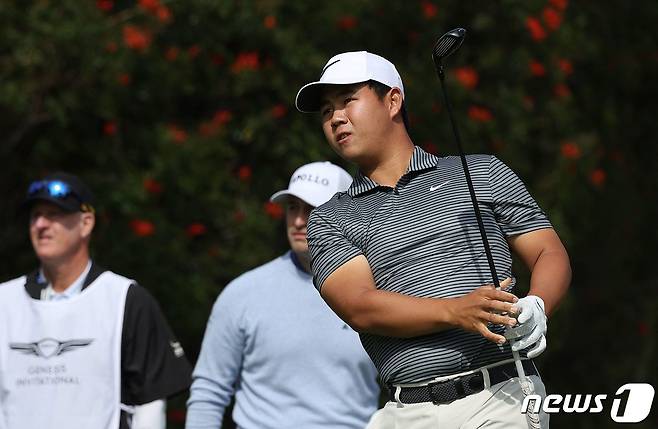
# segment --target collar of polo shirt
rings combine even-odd
[[[425,151],[418,146],[414,146],[414,150],[406,174],[413,172],[426,170],[436,167],[439,160],[439,158]],[[364,175],[359,171],[355,176],[353,182],[347,191],[348,194],[353,197],[371,190],[379,186],[381,186],[368,177]]]

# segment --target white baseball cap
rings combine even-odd
[[[401,77],[392,63],[381,56],[364,51],[341,53],[331,58],[324,67],[319,81],[313,82],[304,86],[298,91],[295,102],[296,107],[300,112],[309,113],[319,111],[320,107],[321,88],[326,85],[339,85],[359,83],[374,80],[392,88],[399,88],[404,100],[404,89]]]
[[[299,198],[312,206],[317,207],[323,204],[332,198],[337,192],[346,191],[352,182],[352,177],[342,168],[327,161],[322,162],[315,162],[304,165],[298,168],[292,175],[287,189],[276,192],[270,197],[270,201],[279,203],[284,201],[287,197],[292,196]]]

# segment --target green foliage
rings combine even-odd
[[[0,126],[2,130],[0,186],[3,190],[0,275],[7,279],[32,269],[35,263],[26,235],[25,219],[14,215],[29,181],[60,168],[83,176],[98,193],[98,221],[94,244],[95,260],[116,271],[134,277],[155,294],[191,356],[196,356],[211,304],[228,280],[286,250],[282,224],[265,205],[270,194],[286,185],[290,173],[302,163],[325,158],[344,165],[324,143],[317,116],[296,113],[293,103],[297,88],[315,78],[330,55],[347,50],[369,50],[393,60],[404,78],[414,141],[437,154],[455,154],[453,139],[429,52],[438,35],[458,24],[468,29],[467,42],[447,63],[449,89],[467,152],[493,152],[518,172],[548,214],[570,250],[574,272],[573,288],[562,310],[550,321],[549,349],[541,360],[550,391],[612,393],[623,383],[633,381],[658,382],[655,363],[657,319],[656,276],[650,268],[657,255],[656,211],[658,146],[654,144],[657,61],[655,33],[649,31],[658,19],[658,5],[616,1],[570,4],[565,0],[477,2],[388,2],[372,0],[325,2],[265,0],[113,1],[35,0],[0,3]],[[600,419],[568,420],[568,427],[606,427],[611,424],[605,415]]]

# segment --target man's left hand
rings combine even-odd
[[[512,351],[519,351],[535,345],[527,351],[527,356],[532,359],[542,353],[546,347],[546,340],[545,336],[547,329],[547,319],[544,308],[545,308],[543,300],[537,296],[533,295],[528,295],[513,305],[512,312],[518,315],[517,318],[519,324],[515,327],[509,329],[505,332],[505,336],[508,340],[512,340]]]

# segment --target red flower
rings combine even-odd
[[[278,105],[273,106],[271,110],[271,114],[273,118],[278,119],[282,118],[286,115],[287,111],[287,109],[285,105],[281,104],[276,104]]]
[[[176,60],[180,52],[179,48],[174,46],[170,46],[165,53],[165,58],[166,60],[171,62]]]
[[[581,155],[581,151],[579,147],[573,143],[566,141],[561,144],[561,153],[564,158],[569,159],[578,159]]]
[[[232,119],[232,115],[231,111],[225,109],[221,109],[217,111],[216,111],[212,119],[212,122],[219,125],[223,125],[227,123]]]
[[[213,117],[210,121],[201,123],[199,127],[199,133],[204,136],[211,136],[217,134],[222,127],[232,119],[232,113],[228,110],[224,109],[220,109],[214,113]]]
[[[201,50],[201,49],[197,44],[190,46],[187,51],[188,55],[190,58],[194,58],[198,56]]]
[[[357,23],[357,19],[353,16],[349,15],[344,15],[338,19],[337,24],[338,28],[342,30],[350,30],[356,27]]]
[[[166,23],[170,21],[172,16],[171,10],[167,7],[165,6],[161,6],[156,9],[155,15],[160,22]]]
[[[493,116],[489,109],[477,106],[471,106],[468,111],[468,114],[471,119],[477,122],[488,122],[492,120]]]
[[[118,49],[117,43],[113,41],[111,41],[106,44],[106,51],[110,53],[115,53]]]
[[[96,0],[96,5],[98,9],[104,12],[108,12],[112,10],[114,6],[114,1],[112,0]]]
[[[151,36],[148,32],[137,27],[132,25],[127,25],[123,27],[123,39],[126,46],[131,49],[142,52],[146,50],[149,46],[151,42]]]
[[[569,60],[565,59],[559,59],[558,62],[558,66],[559,68],[565,76],[567,76],[573,73],[573,68],[572,64]]]
[[[606,175],[605,171],[599,168],[594,170],[590,173],[590,182],[595,186],[600,187],[604,184],[606,179]]]
[[[238,175],[239,180],[243,181],[247,181],[251,178],[252,174],[252,169],[251,167],[247,165],[242,165],[244,166],[239,167],[237,175]]]
[[[197,222],[191,224],[187,226],[186,231],[186,235],[191,238],[197,237],[206,233],[207,232],[207,228],[204,224]]]
[[[155,233],[155,227],[151,221],[140,219],[134,219],[130,221],[129,225],[132,230],[134,235],[138,237],[144,237],[152,235]]]
[[[241,72],[245,70],[256,70],[259,68],[260,64],[259,56],[257,52],[241,52],[237,57],[234,62],[231,66],[231,70],[235,73]]]
[[[423,14],[426,19],[430,19],[436,16],[438,12],[438,10],[437,6],[433,3],[429,1],[422,1],[421,4]]]
[[[184,143],[187,139],[187,132],[174,124],[170,124],[167,128],[170,139],[176,144],[180,144]]]
[[[526,26],[529,32],[532,39],[538,42],[543,40],[548,36],[545,30],[538,19],[534,17],[526,17]]]
[[[479,81],[479,77],[477,71],[471,67],[462,67],[455,69],[455,76],[460,83],[467,89],[472,89],[476,87]]]
[[[550,30],[554,30],[558,29],[560,25],[562,20],[562,16],[553,8],[548,7],[543,10],[543,19],[546,25]]]
[[[160,4],[159,0],[139,0],[139,6],[146,11],[151,13],[155,13],[160,6]]]
[[[554,88],[554,93],[556,97],[561,98],[565,98],[570,96],[571,92],[567,85],[566,85],[562,83],[558,83]]]
[[[143,182],[143,186],[144,188],[149,194],[156,195],[160,194],[163,190],[161,183],[151,178],[145,178]]]
[[[639,322],[637,326],[638,334],[641,336],[647,336],[650,332],[649,325],[645,322]]]
[[[264,18],[263,24],[266,29],[272,29],[276,27],[277,23],[277,21],[276,17],[272,15],[269,15]]]
[[[549,3],[557,9],[561,11],[563,11],[565,10],[567,6],[568,0],[549,0]]]
[[[544,66],[539,62],[535,60],[531,60],[529,63],[529,68],[531,75],[539,77],[543,76],[546,74],[546,70]]]
[[[132,79],[130,74],[125,73],[121,73],[117,78],[118,83],[123,86],[127,86],[131,83]]]
[[[115,121],[106,121],[103,126],[103,132],[105,135],[112,136],[116,134],[117,130],[117,125]]]
[[[283,208],[278,204],[269,201],[264,204],[264,209],[267,215],[273,219],[278,220],[282,218],[284,213]]]

